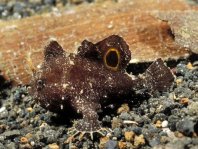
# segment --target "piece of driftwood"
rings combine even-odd
[[[15,81],[17,83],[27,84],[30,80],[32,74],[27,61],[28,60],[32,60],[32,65],[37,66],[43,61],[43,48],[48,40],[51,38],[56,38],[60,45],[68,52],[75,52],[77,48],[84,39],[87,39],[93,42],[97,42],[110,35],[117,34],[123,37],[128,42],[132,55],[131,63],[152,61],[160,57],[165,60],[188,56],[189,52],[184,48],[179,47],[174,41],[169,25],[165,22],[158,20],[150,14],[154,11],[165,11],[178,10],[182,11],[192,9],[184,1],[178,0],[170,1],[172,0],[159,0],[155,1],[151,0],[136,0],[132,1],[122,1],[118,3],[114,3],[112,2],[88,5],[84,5],[65,11],[55,13],[51,13],[19,20],[4,22],[0,22],[0,69],[4,76]]]
[[[182,47],[184,47],[188,48],[193,52],[197,54],[198,54],[198,11],[193,10],[190,10],[186,11],[178,11],[160,12],[155,15],[162,20],[167,21],[170,26],[175,38],[175,42]]]

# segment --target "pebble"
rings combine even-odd
[[[57,133],[57,131],[51,129],[47,130],[49,129],[45,130],[44,130],[43,134],[44,136],[47,140],[46,139],[47,143],[52,143],[56,141],[59,135],[59,133]]]
[[[31,146],[35,146],[35,142],[33,141],[31,141],[30,144]]]
[[[103,122],[110,123],[111,121],[111,117],[106,115],[102,120]]]
[[[122,141],[119,141],[118,143],[119,149],[126,149],[127,147],[127,143]]]
[[[128,128],[132,131],[137,135],[143,134],[142,133],[142,128],[140,127],[135,126],[134,128],[134,126],[132,127]]]
[[[59,149],[59,146],[55,143],[47,145],[49,146],[49,149]]]
[[[152,147],[156,146],[160,144],[160,137],[155,137],[151,140],[149,140],[149,145]]]
[[[20,142],[24,144],[27,143],[28,143],[28,139],[25,137],[21,137],[20,140]]]
[[[120,114],[124,112],[129,112],[130,110],[128,104],[122,104],[120,108],[118,108],[117,113]]]
[[[162,127],[162,123],[159,119],[155,124],[155,125],[157,128],[161,128]]]
[[[0,112],[0,119],[4,119],[4,118],[7,118],[9,113],[8,112],[7,109],[5,109],[5,107],[4,108],[2,107],[1,109],[3,110]],[[2,108],[3,108],[3,109]]]
[[[170,138],[167,136],[161,136],[160,141],[162,144],[166,144],[166,143],[170,142]]]
[[[168,128],[164,128],[162,129],[164,133],[166,133],[169,138],[174,139],[175,137],[174,133]]]
[[[5,147],[1,142],[0,145],[0,149],[7,149]]]
[[[20,144],[19,147],[21,149],[32,149],[32,146],[28,143],[24,144]]]
[[[168,121],[166,120],[164,120],[161,125],[163,127],[161,128],[166,128],[168,125]]]
[[[3,135],[8,139],[13,138],[20,135],[20,131],[18,130],[10,130],[12,131],[7,131],[2,134]]]
[[[186,66],[186,64],[183,64],[181,63],[177,65],[176,69],[176,73],[179,77],[179,75],[183,76],[186,74],[184,73],[188,71],[188,70]]]
[[[178,117],[174,115],[170,115],[168,119],[168,123],[169,121],[168,126],[170,129],[170,130],[175,131],[176,129],[176,124],[179,120],[179,117]]]
[[[101,136],[100,141],[99,147],[101,148],[105,148],[106,144],[109,140],[109,137],[102,137]]]
[[[118,145],[117,141],[111,140],[109,140],[105,145],[105,149],[118,149]]]
[[[189,98],[182,98],[180,101],[180,103],[184,105],[188,105],[189,101]]]
[[[120,138],[122,134],[122,129],[120,128],[115,128],[113,131],[115,137]]]
[[[133,112],[130,112],[130,115],[133,117],[131,118],[135,120],[134,121],[138,123],[139,127],[141,124],[142,126],[144,122],[141,116],[138,115]]]
[[[1,107],[0,109],[0,113],[2,113],[5,109],[6,111],[6,107]]]
[[[145,144],[145,140],[143,135],[138,135],[140,136],[135,136],[134,141],[134,145],[135,147],[139,147]]]
[[[170,149],[185,149],[188,143],[189,145],[191,143],[191,139],[189,138],[179,138],[181,139],[176,139],[171,142],[167,144],[165,148]]]
[[[129,113],[125,112],[124,112],[120,114],[119,118],[123,120],[129,120],[133,119],[131,115]]]
[[[187,65],[187,68],[191,70],[194,69],[194,68],[191,62],[190,61]]]
[[[181,133],[177,131],[175,131],[174,134],[177,138],[181,138],[185,136]]]
[[[26,110],[29,112],[32,112],[33,111],[32,107],[28,107]]]
[[[77,5],[83,3],[83,0],[70,0],[68,1],[72,4],[76,4]]]
[[[176,126],[177,130],[187,136],[192,136],[194,131],[194,123],[190,120],[187,118],[186,118],[182,120],[178,122],[177,122]]]
[[[0,142],[3,142],[5,140],[5,136],[1,135],[0,136]]]
[[[134,139],[135,133],[132,131],[128,131],[124,133],[125,139],[127,141],[132,142]]]
[[[47,5],[55,5],[56,4],[56,0],[44,0],[43,3]]]
[[[13,142],[9,142],[11,143],[6,144],[6,149],[16,149],[17,148],[17,144]]]
[[[111,125],[112,129],[119,128],[121,128],[119,127],[123,124],[122,123],[121,119],[114,117],[113,118]]]
[[[188,114],[192,116],[195,116],[193,115],[198,116],[198,102],[193,102],[187,107],[188,109]]]

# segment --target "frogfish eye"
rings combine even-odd
[[[45,85],[43,80],[38,80],[37,83],[37,90],[40,91]]]
[[[116,71],[118,68],[120,61],[120,54],[118,50],[114,48],[110,48],[105,54],[103,58],[104,62],[106,67],[112,70]]]

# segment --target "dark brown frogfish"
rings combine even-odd
[[[112,35],[107,38],[95,44],[86,40],[84,40],[78,50],[77,54],[70,54],[64,51],[62,47],[55,41],[51,41],[45,48],[44,53],[44,61],[41,67],[34,73],[31,85],[32,87],[31,92],[35,100],[39,102],[41,106],[49,110],[57,113],[62,111],[70,113],[72,112],[81,114],[83,118],[74,124],[74,128],[79,132],[90,133],[97,132],[102,129],[98,117],[97,111],[101,109],[104,102],[111,99],[110,96],[122,96],[141,89],[145,89],[149,92],[152,93],[156,91],[163,91],[170,87],[174,79],[173,75],[168,67],[166,67],[161,59],[158,59],[152,63],[148,69],[141,76],[133,77],[126,72],[126,68],[131,58],[131,53],[127,44],[124,39],[117,35]],[[116,102],[112,100],[111,103]]]

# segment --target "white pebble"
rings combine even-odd
[[[167,133],[167,136],[171,138],[175,138],[174,132],[173,132],[168,128],[163,128],[163,130],[162,128],[163,132]]]
[[[34,146],[36,144],[34,143],[36,142],[32,141],[30,142],[31,146]]]
[[[4,111],[6,108],[5,107],[1,107],[0,109],[0,113]]]
[[[166,120],[165,119],[162,123],[162,128],[166,128],[168,125],[168,121]]]

